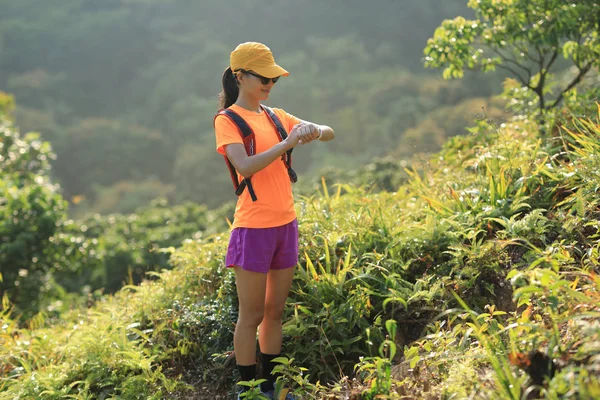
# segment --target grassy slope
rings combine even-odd
[[[597,124],[579,122],[579,134],[563,133],[563,141],[540,141],[533,126],[523,123],[505,126],[498,130],[482,125],[467,136],[454,138],[431,160],[409,172],[410,179],[394,193],[368,194],[363,189],[343,185],[336,196],[321,194],[299,200],[301,228],[301,261],[285,317],[286,355],[295,357],[289,374],[298,366],[308,367],[310,376],[330,385],[316,384],[305,375],[287,386],[308,398],[372,398],[379,393],[390,398],[462,398],[473,397],[519,399],[529,392],[550,398],[600,397],[600,279],[597,275],[600,248],[599,171],[600,130]],[[215,392],[227,393],[234,379],[231,347],[236,301],[232,275],[222,267],[228,233],[186,243],[171,256],[176,269],[160,274],[161,280],[127,288],[86,310],[74,310],[55,321],[37,318],[21,329],[6,312],[0,325],[0,399],[31,398],[178,398],[216,398]],[[546,355],[555,360],[557,370],[552,380],[542,381]],[[356,379],[340,378],[341,374],[352,375],[358,362]],[[531,384],[542,375],[539,388]]]

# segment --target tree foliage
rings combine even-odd
[[[519,104],[525,104],[530,111],[535,107],[541,116],[560,105],[566,95],[581,82],[582,78],[594,68],[600,67],[600,2],[593,0],[583,0],[571,2],[560,0],[470,0],[468,4],[476,13],[476,19],[460,17],[450,20],[445,20],[428,41],[425,50],[425,67],[443,68],[444,78],[462,78],[465,70],[493,71],[497,68],[502,69],[518,82],[518,86],[523,88],[534,96],[534,104],[526,104],[531,99],[521,96]],[[569,66],[576,72],[564,85],[556,77],[557,69]],[[508,85],[514,93],[515,85]],[[562,56],[567,62],[558,62]]]

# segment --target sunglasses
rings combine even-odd
[[[248,71],[242,70],[243,73],[246,73],[254,76],[260,79],[262,84],[264,85],[268,85],[270,82],[271,81],[272,81],[274,85],[279,79],[280,78],[279,76],[274,78],[268,78],[257,74],[251,71]]]

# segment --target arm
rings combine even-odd
[[[299,124],[293,128],[287,138],[264,152],[250,156],[247,155],[244,145],[239,143],[233,143],[225,146],[225,151],[227,156],[237,171],[245,178],[249,177],[263,169],[283,155],[287,151],[296,146],[300,141],[305,142],[312,140],[311,134]]]
[[[322,131],[321,138],[318,140],[325,142],[335,139],[335,134],[334,130],[330,127],[326,125],[321,125],[308,121],[300,120],[302,125],[304,124],[312,127],[310,132],[316,132],[316,136],[318,136],[320,131]]]
[[[249,157],[243,144],[236,143],[225,146],[226,155],[238,172],[245,178],[249,177],[263,169],[280,157],[288,150],[293,147],[287,140],[280,142],[266,151]]]

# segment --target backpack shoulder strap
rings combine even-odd
[[[280,140],[281,141],[285,140],[288,136],[287,132],[283,126],[280,120],[275,113],[271,108],[263,105],[261,106],[264,110],[275,127],[278,133]],[[297,180],[297,176],[296,172],[292,168],[292,154],[293,148],[283,154],[282,159],[288,170],[288,174],[291,180],[294,184]]]
[[[219,115],[227,116],[236,126],[243,140],[247,155],[250,156],[254,155],[256,151],[255,135],[252,129],[240,115],[229,109],[221,109],[215,116],[213,120],[213,126],[216,119]],[[251,183],[250,178],[251,177],[245,178],[239,183],[237,171],[227,156],[225,155],[224,157],[230,172],[231,177],[235,190],[236,195],[240,196],[240,195],[247,186],[252,200],[256,202],[257,198]]]
[[[216,114],[215,119],[220,115],[226,116],[228,118],[235,124],[243,140],[248,156],[254,155],[256,151],[255,139],[255,135],[252,129],[244,119],[238,114],[232,110],[228,109],[223,109]]]
[[[276,128],[280,137],[280,141],[284,140],[286,139],[288,135],[280,120],[272,109],[269,107],[262,105],[262,107],[269,117],[271,121]]]

